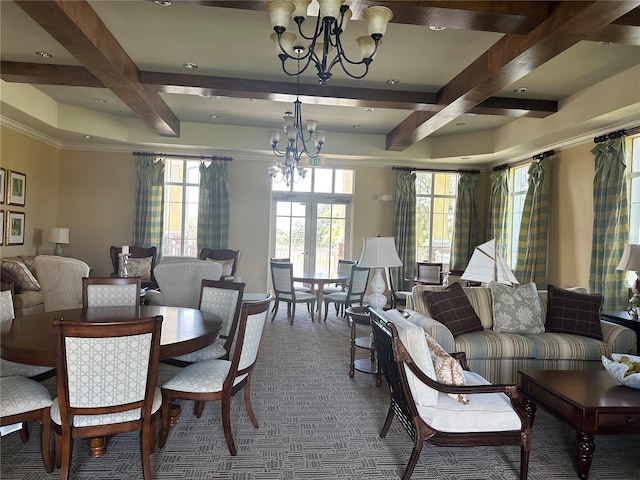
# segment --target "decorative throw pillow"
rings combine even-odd
[[[423,298],[428,305],[433,318],[447,326],[454,337],[463,333],[483,330],[480,319],[471,305],[462,287],[459,283],[454,283],[446,288],[444,291],[423,291]]]
[[[150,280],[151,274],[151,268],[153,257],[149,256],[150,257],[137,258],[133,258],[129,257],[127,263],[127,275],[130,277],[139,277],[143,280]],[[119,263],[119,272],[122,267],[122,259],[120,256]]]
[[[600,312],[603,302],[603,296],[599,294],[582,294],[563,289],[552,285],[548,285],[548,301],[547,316],[545,326],[546,331],[550,332],[567,333],[585,336],[601,340],[603,339],[600,317]]]
[[[425,338],[431,355],[436,377],[439,382],[444,384],[462,386],[466,384],[464,375],[464,371],[458,361],[449,355],[438,343],[433,337],[425,332]],[[461,403],[468,405],[469,401],[465,394],[454,394],[450,393],[448,396]]]
[[[0,263],[1,274],[3,281],[13,281],[16,293],[29,290],[36,291],[41,290],[39,283],[23,262],[15,260],[2,259]]]
[[[533,334],[544,333],[545,329],[541,313],[541,307],[536,286],[534,282],[516,287],[512,287],[495,282],[491,282],[490,287],[493,300],[493,330],[497,332],[505,332],[523,334]]]
[[[232,271],[234,262],[234,260],[228,260],[224,261],[218,261],[222,266],[223,267],[222,276],[228,276],[232,275]]]
[[[25,264],[33,276],[37,279],[37,273],[35,267],[35,261],[34,263],[35,256],[19,256],[20,260]]]

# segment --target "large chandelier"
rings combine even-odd
[[[301,106],[298,93],[299,89],[299,76],[296,80],[296,99],[294,103],[294,112],[285,112],[283,130],[269,130],[270,145],[275,155],[281,159],[274,166],[269,169],[269,173],[272,179],[277,183],[285,182],[288,187],[294,182],[300,182],[304,180],[307,170],[300,162],[303,154],[310,158],[318,157],[326,139],[326,132],[317,130],[318,121],[312,120],[307,120],[303,129]],[[279,149],[278,144],[283,133],[286,138],[286,143],[283,150]]]
[[[317,0],[320,7],[313,34],[310,36],[302,32],[302,25],[307,14],[307,8],[312,0],[272,0],[267,2],[265,8],[269,14],[274,33],[270,36],[274,42],[285,73],[290,76],[301,75],[313,62],[321,84],[325,85],[332,75],[331,70],[338,63],[343,71],[352,78],[362,78],[366,75],[386,31],[386,27],[393,15],[389,8],[382,6],[373,6],[366,9],[363,15],[367,25],[369,35],[356,38],[360,53],[360,61],[354,61],[348,58],[344,51],[341,37],[352,14],[348,4],[351,0]],[[287,60],[299,60],[304,63],[303,67],[294,71],[287,70]],[[300,39],[294,34],[286,31],[291,17],[297,25]],[[347,69],[347,65],[360,66],[358,73],[352,73]],[[329,58],[336,50],[332,59]]]

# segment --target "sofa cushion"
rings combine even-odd
[[[526,338],[535,343],[535,352],[534,357],[538,359],[573,360],[585,360],[598,361],[602,355],[608,356],[612,351],[611,345],[605,342],[593,338],[565,333],[559,333],[547,332],[543,334],[526,335]]]
[[[490,289],[492,294],[494,319],[493,324],[493,331],[527,334],[541,333],[545,331],[544,324],[541,314],[541,308],[536,286],[534,282],[524,285],[513,287],[501,284],[497,282],[491,282]]]
[[[430,312],[434,318],[448,327],[454,337],[463,333],[477,331],[483,329],[480,319],[471,305],[465,292],[459,283],[454,283],[448,287],[443,291],[438,292],[432,291],[424,291],[423,294],[425,301],[429,306]]]
[[[585,336],[602,340],[602,328],[600,322],[600,312],[604,297],[600,294],[582,294],[563,289],[550,284],[547,289],[548,293],[548,310],[545,328],[548,332],[566,333]]]
[[[534,358],[536,354],[536,343],[524,335],[511,333],[501,333],[490,330],[484,330],[460,335],[454,339],[455,343],[454,351],[464,351],[468,359],[493,359],[500,360],[530,358]]]
[[[37,305],[44,305],[44,296],[42,291],[29,291],[25,291],[20,294],[16,294],[13,298],[14,307],[16,311],[20,310],[24,310]]]
[[[5,258],[1,260],[0,264],[1,274],[4,281],[13,281],[16,293],[29,290],[40,291],[40,285],[28,268],[21,260],[14,260]]]

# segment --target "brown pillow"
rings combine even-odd
[[[603,302],[603,296],[599,294],[582,294],[563,289],[552,285],[548,285],[548,305],[545,331],[551,332],[575,334],[593,338],[603,340],[602,328],[600,321],[600,312]]]
[[[424,299],[427,304],[433,318],[442,323],[449,329],[454,337],[463,333],[483,330],[480,319],[471,305],[462,287],[459,283],[454,283],[442,291],[424,291],[423,294]]]

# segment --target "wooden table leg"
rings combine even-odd
[[[89,453],[91,458],[95,458],[102,457],[106,451],[106,447],[108,442],[109,437],[90,437],[88,440],[89,449]]]
[[[595,443],[593,434],[588,434],[584,432],[576,432],[575,443],[574,441],[575,449],[576,464],[579,479],[587,480],[595,448]]]

